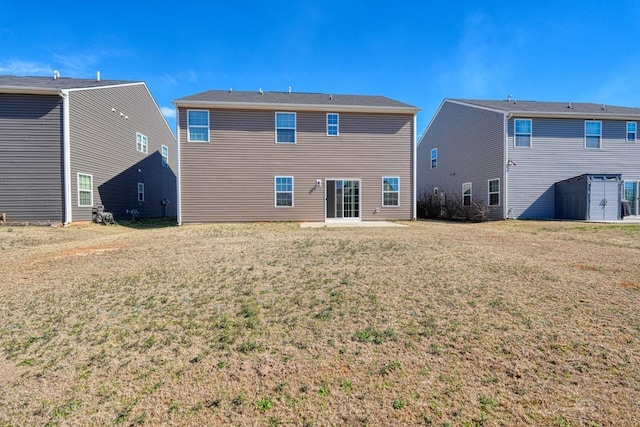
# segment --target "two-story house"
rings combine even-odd
[[[422,191],[460,195],[464,203],[479,199],[490,206],[492,218],[549,219],[563,217],[556,209],[556,183],[585,174],[606,184],[598,184],[604,193],[591,203],[600,205],[606,218],[610,208],[613,217],[619,217],[620,204],[617,198],[618,193],[631,202],[631,215],[639,215],[638,199],[640,184],[640,141],[638,137],[638,123],[640,119],[640,109],[588,103],[516,101],[512,99],[495,101],[487,100],[445,99],[425,131],[418,146],[417,186]],[[620,175],[624,183],[620,192]]]
[[[180,222],[275,221],[353,221],[415,218],[415,187],[414,183],[416,128],[416,107],[381,96],[359,96],[310,93],[218,90],[212,90],[174,100],[177,112],[179,151]]]
[[[62,78],[56,71],[53,77],[30,77],[0,76],[0,210],[8,222],[53,224],[92,220],[92,207],[101,204],[117,218],[127,217],[127,211],[136,210],[141,217],[175,216],[177,211],[177,153],[175,137],[144,82],[93,79]]]

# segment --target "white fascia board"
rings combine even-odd
[[[96,86],[88,87],[83,87],[64,89],[64,90],[69,92],[76,91],[94,90],[101,89],[106,89],[110,88],[123,87],[140,85],[144,85],[146,86],[144,82],[131,82],[133,83],[128,83],[109,85]]]
[[[542,118],[573,119],[596,120],[594,119],[603,120],[627,120],[636,121],[640,120],[640,115],[626,115],[622,114],[600,113],[570,112],[557,113],[543,112],[513,111],[509,111],[510,117],[523,118]]]
[[[449,102],[455,104],[466,106],[470,107],[498,113],[503,114],[508,113],[511,111],[504,109],[500,109],[492,108],[475,104],[457,100],[451,99],[446,99],[442,102]]]
[[[447,99],[444,99],[441,103],[436,112],[432,117],[427,127],[424,132],[420,138],[420,140],[417,145],[419,146],[422,142],[425,136],[428,132],[435,119],[438,115],[444,104],[444,103],[448,101]]]
[[[59,95],[60,90],[57,88],[28,87],[20,86],[21,87],[13,86],[2,86],[0,89],[0,93],[19,94]]]
[[[372,106],[312,104],[260,103],[215,102],[207,101],[186,101],[174,100],[173,103],[177,108],[205,108],[236,109],[284,111],[288,110],[295,111],[320,111],[343,112],[385,113],[396,114],[414,114],[418,112],[420,108],[406,107],[380,106]]]

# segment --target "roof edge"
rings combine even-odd
[[[262,110],[276,110],[315,111],[357,112],[370,112],[385,113],[408,114],[416,114],[421,108],[410,106],[391,106],[343,105],[309,104],[287,103],[251,103],[231,102],[182,100],[178,99],[171,102],[178,108],[190,108],[188,107],[201,108],[205,107],[212,108],[237,109]]]

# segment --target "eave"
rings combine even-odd
[[[391,114],[414,114],[418,112],[420,108],[407,107],[352,105],[309,104],[265,103],[247,103],[225,102],[200,101],[192,100],[174,100],[173,103],[177,108],[196,108],[219,109],[254,110],[285,111],[311,111],[334,112],[384,113]]]

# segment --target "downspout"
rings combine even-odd
[[[413,170],[412,176],[413,186],[413,205],[412,220],[417,220],[417,187],[416,189],[417,181],[417,145],[417,113],[415,113],[413,120],[413,148],[412,152]]]
[[[63,99],[63,155],[64,187],[64,220],[63,225],[68,226],[72,221],[72,210],[71,187],[71,170],[70,166],[71,162],[70,155],[70,111],[69,106],[70,102],[69,97],[69,92],[66,90],[60,90],[59,94]]]
[[[509,168],[508,161],[509,163],[508,146],[508,122],[512,116],[512,113],[504,113],[504,147],[503,170],[504,194],[503,215],[503,219],[509,219],[508,211],[509,213],[508,198],[508,176]]]
[[[178,108],[174,105],[176,109],[176,132],[177,154],[177,217],[177,224],[182,225],[181,204],[181,154],[180,131],[180,126],[179,122],[180,118],[179,116],[180,112]]]

